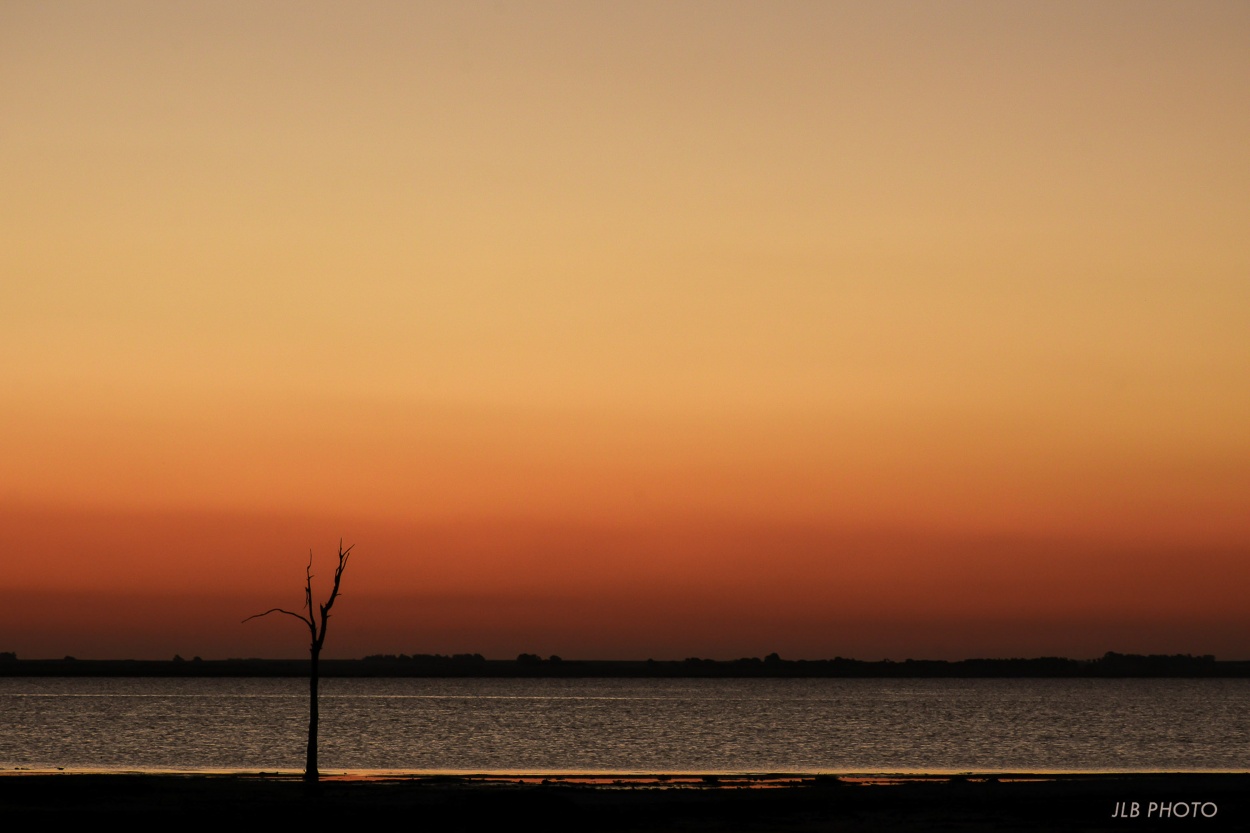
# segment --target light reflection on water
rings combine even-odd
[[[321,763],[324,770],[434,772],[787,772],[1246,771],[1244,751],[1250,738],[1250,680],[653,680],[345,679],[322,680]],[[0,678],[0,767],[242,771],[300,770],[307,719],[307,682],[299,679]]]

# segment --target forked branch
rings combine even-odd
[[[281,608],[275,608],[244,618],[243,622],[266,616],[273,613],[279,613],[293,617],[301,621],[310,629],[313,651],[317,654],[324,643],[330,610],[339,596],[342,576],[354,544],[344,549],[340,540],[337,566],[335,570],[332,589],[327,601],[319,606],[320,614],[320,622],[314,616],[312,585],[312,551],[306,568],[305,601],[306,613],[299,613]]]
[[[354,545],[344,549],[340,540],[338,563],[335,570],[332,589],[326,604],[320,605],[320,630],[313,626],[312,630],[315,648],[319,651],[325,639],[327,624],[331,609],[339,595],[342,576],[352,549]],[[309,573],[306,596],[309,607],[309,619],[311,620],[312,611],[311,604],[311,573]]]

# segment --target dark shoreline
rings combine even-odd
[[[527,821],[544,830],[593,831],[731,831],[1073,830],[1246,829],[1250,824],[1250,773],[1220,773],[876,775],[513,775],[418,775],[328,776],[312,794],[296,774],[35,773],[11,770],[0,774],[0,817],[13,822],[184,822],[191,819],[212,823],[392,823],[402,821],[433,830],[510,830]],[[1166,804],[1173,815],[1160,817]]]
[[[1097,659],[1083,660],[1055,657],[997,659],[868,661],[838,657],[824,660],[785,660],[774,654],[766,658],[658,660],[566,660],[525,655],[513,660],[488,660],[479,655],[377,655],[360,659],[321,659],[321,677],[622,678],[1154,678],[1250,678],[1250,661],[1220,661],[1211,656],[1171,655],[1133,655],[1110,652]],[[299,677],[308,675],[308,659],[134,660],[19,659],[9,654],[0,656],[0,677]]]

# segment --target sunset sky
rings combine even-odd
[[[1108,651],[1250,656],[1250,4],[1242,2],[23,2],[0,0],[0,647],[24,657],[301,656],[307,635],[287,617],[240,623],[272,605],[298,608],[310,548],[322,595],[340,537],[355,547],[325,655],[469,652],[619,658],[1091,656]]]

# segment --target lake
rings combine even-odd
[[[1245,771],[1250,732],[1250,679],[716,679],[330,679],[322,679],[320,756],[322,771],[489,772],[683,772],[858,773],[1064,771],[1068,772]],[[0,678],[0,767],[186,771],[301,771],[307,720],[306,679]]]

